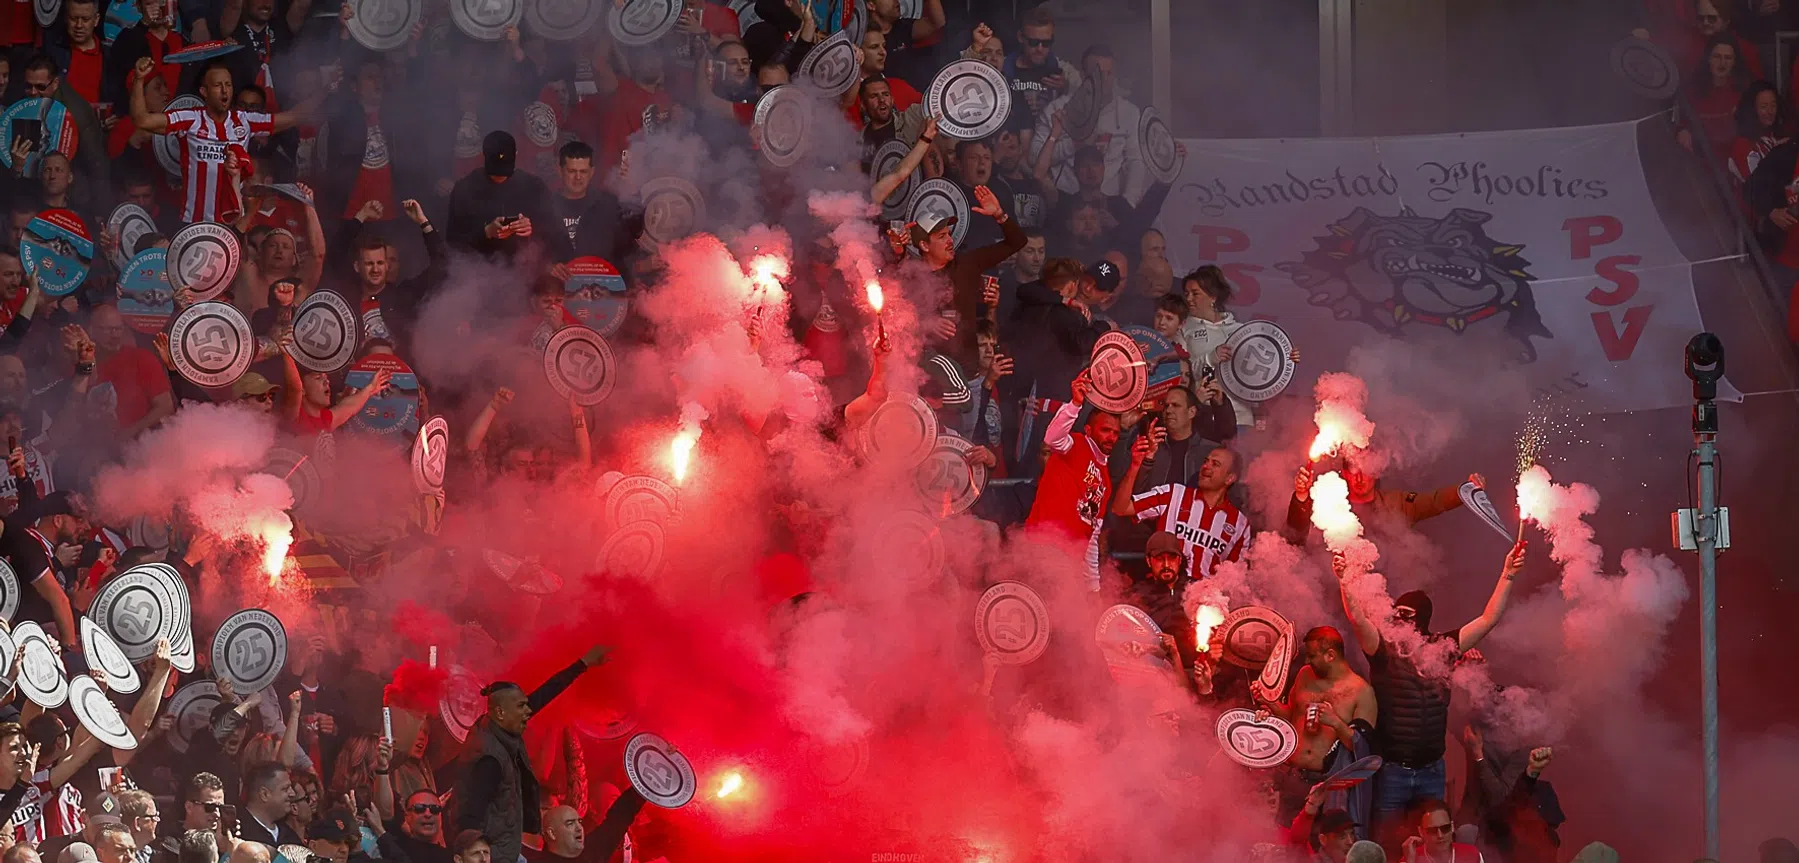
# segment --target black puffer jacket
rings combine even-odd
[[[1371,684],[1376,694],[1380,720],[1374,734],[1374,751],[1388,761],[1412,768],[1422,768],[1440,760],[1444,754],[1451,691],[1447,680],[1430,679],[1420,674],[1412,660],[1396,654],[1390,642],[1383,638],[1380,646],[1369,659]],[[1438,635],[1433,640],[1452,636]]]

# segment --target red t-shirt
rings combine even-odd
[[[97,39],[92,49],[82,49],[71,46],[70,64],[65,79],[76,93],[91,105],[100,102],[103,57],[100,44]]]
[[[923,95],[914,87],[902,79],[889,77],[887,81],[892,95],[895,111],[903,111],[923,101]]]
[[[293,432],[297,435],[303,437],[313,437],[332,430],[334,417],[330,409],[321,409],[318,415],[310,415],[303,407],[299,414],[290,425]]]
[[[266,226],[286,230],[295,237],[296,251],[304,252],[309,250],[306,213],[305,207],[296,201],[282,197],[272,196],[262,200],[260,208],[251,215],[251,227]]]
[[[1032,508],[1027,521],[1027,525],[1052,524],[1070,537],[1089,541],[1102,522],[1111,487],[1106,454],[1085,434],[1070,431],[1081,408],[1070,402],[1060,407],[1046,430],[1045,443],[1050,450],[1041,475]]]
[[[673,106],[673,101],[665,88],[652,92],[627,79],[621,79],[605,113],[600,132],[598,149],[606,162],[601,170],[608,170],[616,164],[618,154],[627,149],[629,137],[643,127],[644,111],[654,105],[666,110]]]
[[[161,59],[168,54],[183,49],[187,44],[181,34],[171,28],[166,39],[158,39],[153,33],[145,32],[148,55],[157,63],[157,74],[163,78],[171,94],[179,93],[179,80],[182,69],[182,65],[173,63],[165,64]],[[115,109],[115,113],[128,116],[129,112]]]
[[[148,350],[133,346],[127,346],[97,364],[96,373],[98,381],[112,385],[117,395],[116,419],[121,428],[137,423],[149,413],[151,402],[158,395],[169,393],[171,389],[168,374],[155,354]]]
[[[39,29],[31,2],[0,2],[0,45],[12,46],[16,45],[29,46],[36,45]],[[22,77],[22,72],[15,72],[13,77]]]
[[[394,199],[394,188],[389,145],[377,112],[369,111],[366,118],[366,133],[364,154],[343,215],[347,219],[354,218],[365,202],[376,201],[380,203],[390,218],[401,211]]]

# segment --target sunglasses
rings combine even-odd
[[[1026,37],[1023,40],[1025,44],[1031,47],[1051,47],[1054,43],[1054,38],[1040,39]]]
[[[444,811],[444,807],[436,804],[415,804],[408,807],[411,812],[417,814],[438,814]]]
[[[1422,830],[1428,834],[1441,836],[1446,835],[1452,832],[1454,828],[1453,822],[1436,826],[1423,826]]]
[[[205,811],[210,814],[218,814],[225,804],[221,803],[208,802],[202,804]]]

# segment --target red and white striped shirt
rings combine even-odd
[[[48,770],[41,770],[32,777],[30,785],[12,816],[8,826],[15,830],[16,840],[40,844],[46,840],[77,833],[85,826],[81,792],[70,782],[56,788],[50,787]]]
[[[1159,529],[1170,532],[1181,542],[1194,579],[1210,577],[1218,561],[1237,561],[1251,533],[1248,518],[1224,498],[1216,508],[1209,507],[1195,489],[1181,484],[1164,484],[1133,497],[1137,521],[1160,519]]]
[[[231,110],[222,121],[213,118],[206,108],[196,108],[165,112],[169,125],[168,133],[180,136],[183,146],[183,170],[185,186],[182,217],[185,222],[206,221],[223,221],[241,211],[241,205],[226,170],[226,159],[237,159],[244,167],[244,177],[251,174],[247,145],[255,134],[273,134],[273,120],[271,114]]]

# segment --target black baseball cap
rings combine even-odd
[[[488,134],[483,141],[484,170],[487,176],[508,177],[514,173],[516,166],[516,142],[512,135],[504,131],[495,131]]]
[[[1104,293],[1110,294],[1120,286],[1122,279],[1122,275],[1117,265],[1108,260],[1102,260],[1087,268],[1087,276],[1093,280],[1096,288]]]
[[[354,816],[349,810],[340,808],[323,813],[307,828],[307,840],[320,840],[330,842],[360,842],[361,835]]]

